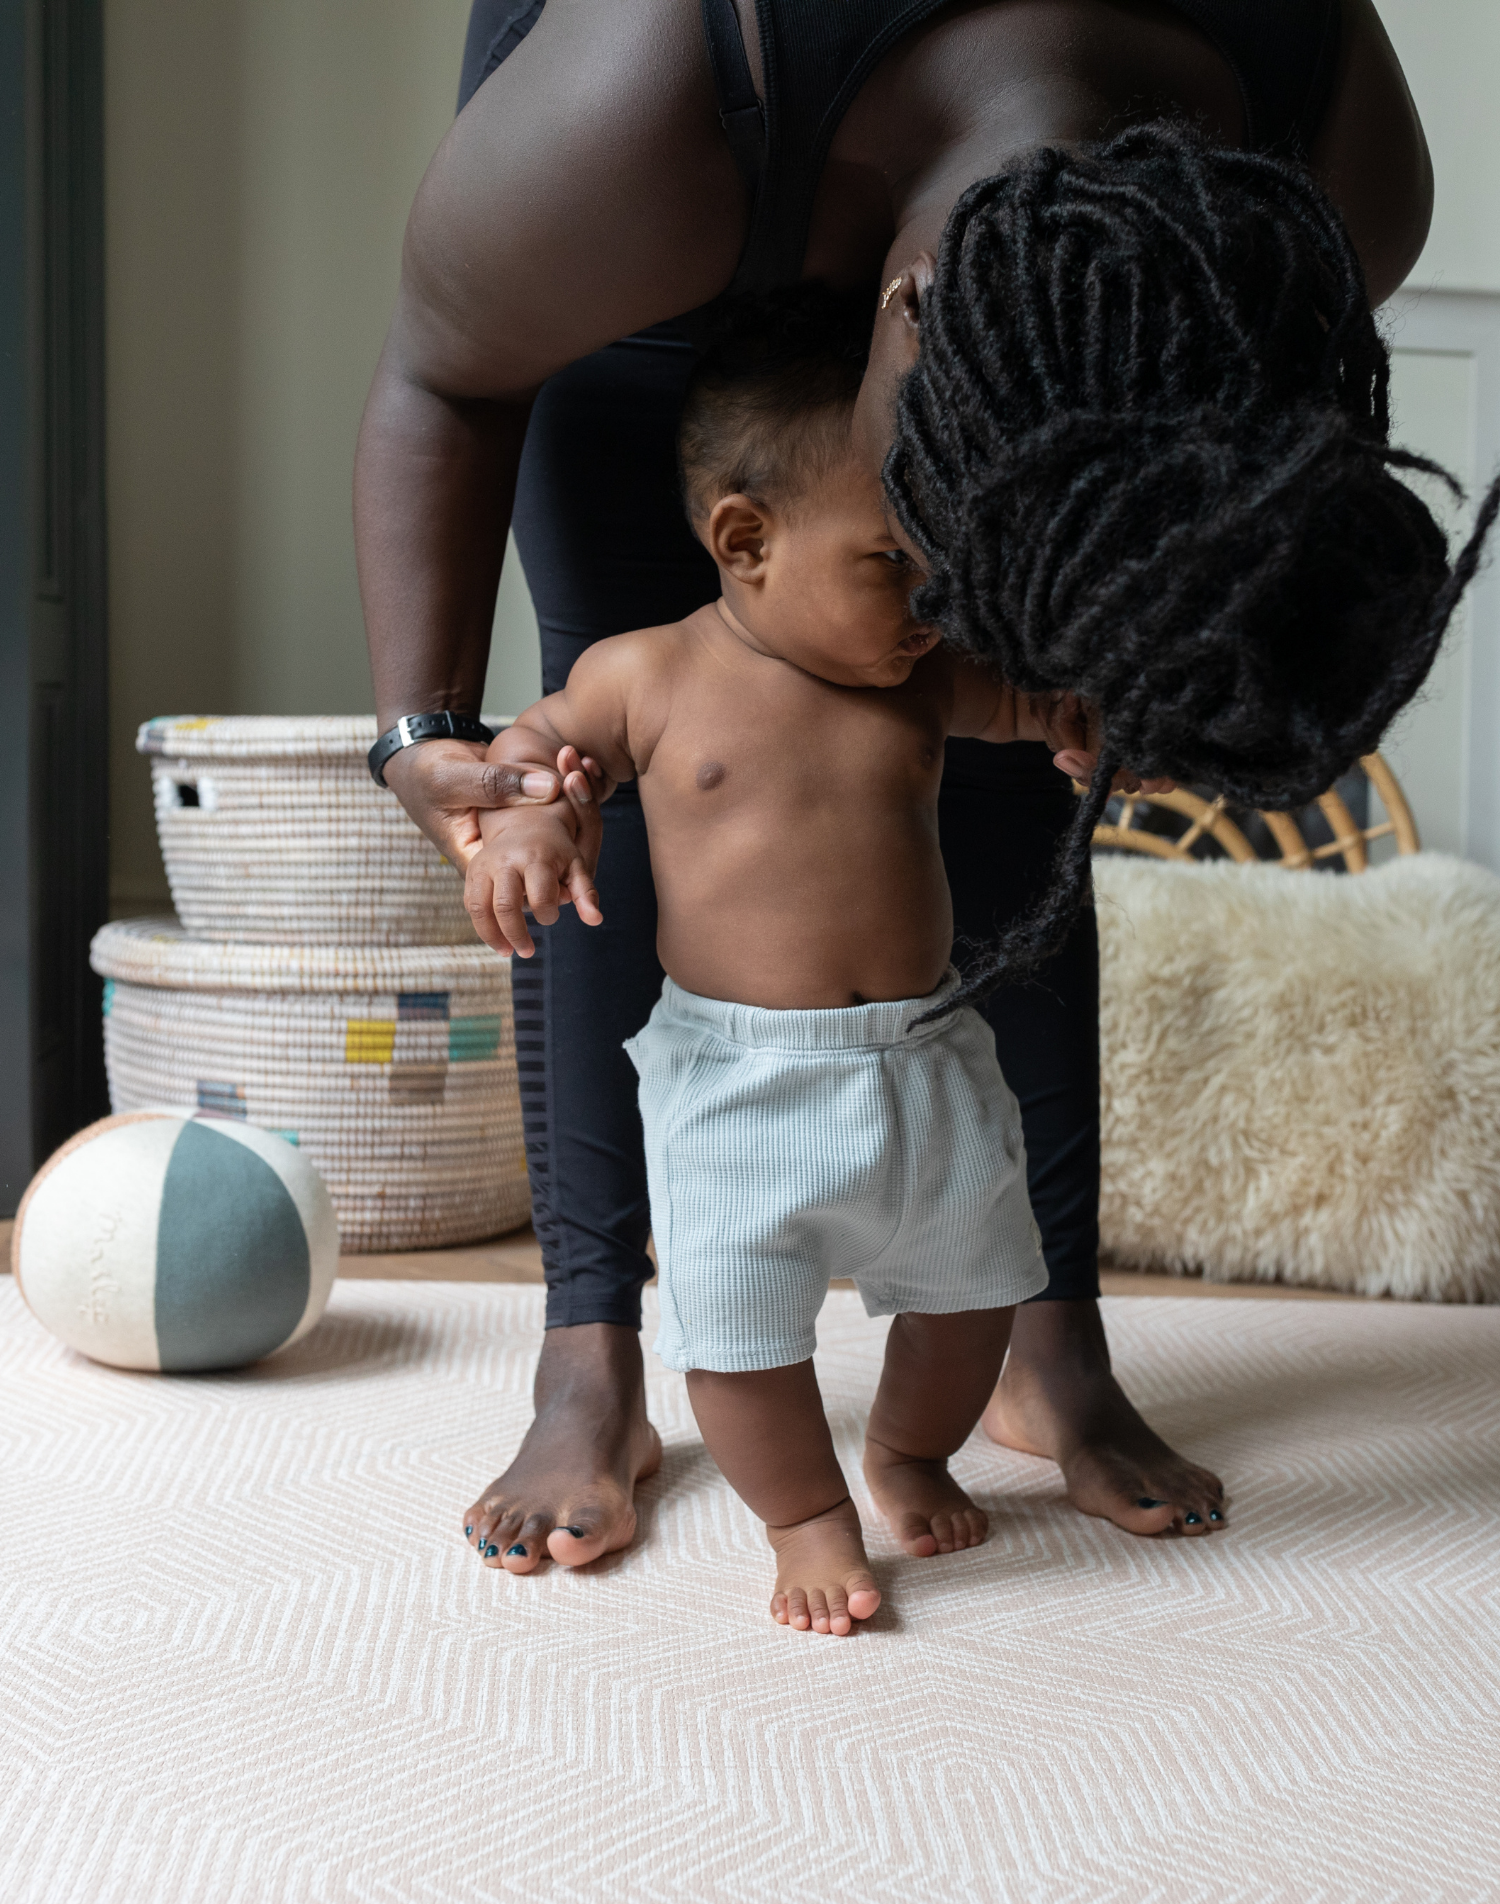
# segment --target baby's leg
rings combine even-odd
[[[995,1388],[1008,1343],[1015,1309],[1010,1307],[945,1315],[898,1314],[890,1329],[882,1378],[868,1424],[864,1468],[872,1493],[906,1551],[921,1558],[981,1544],[988,1532],[988,1517],[947,1474],[947,1459],[963,1445]]]
[[[822,1633],[849,1634],[853,1621],[869,1618],[881,1602],[863,1545],[859,1520],[834,1451],[812,1363],[808,1362],[748,1374],[693,1370],[687,1376],[689,1396],[706,1445],[726,1478],[764,1523],[779,1564],[770,1610],[777,1622]]]

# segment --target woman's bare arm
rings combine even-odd
[[[745,195],[718,121],[700,30],[684,33],[682,6],[655,0],[624,8],[587,0],[551,0],[532,33],[477,93],[435,155],[409,220],[397,309],[366,408],[356,460],[355,525],[361,589],[382,729],[401,715],[443,708],[479,711],[494,603],[530,403],[546,376],[626,333],[708,301],[731,278],[745,229]],[[473,846],[471,808],[526,796],[476,745],[433,741],[394,756],[385,777],[437,846],[459,862]]]
[[[1342,28],[1339,61],[1330,101],[1311,153],[1312,168],[1343,214],[1364,267],[1371,305],[1379,305],[1397,289],[1412,269],[1426,240],[1433,209],[1433,172],[1424,132],[1400,65],[1372,0],[1342,0]]]

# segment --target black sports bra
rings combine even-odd
[[[700,0],[724,129],[753,197],[751,225],[732,290],[762,290],[799,279],[812,205],[829,146],[845,111],[880,57],[948,0],[755,0],[763,67],[764,103],[754,90],[733,0]],[[1341,0],[1167,0],[1211,40],[1235,74],[1243,101],[1250,145],[1255,149],[1306,152],[1326,107],[1338,51]]]
[[[799,279],[814,196],[834,132],[860,86],[884,53],[949,0],[755,0],[764,75],[764,102],[755,93],[733,0],[700,0],[725,135],[753,196],[751,225],[732,289],[763,290]],[[1212,41],[1235,75],[1243,102],[1251,147],[1305,153],[1317,129],[1329,97],[1339,45],[1340,0],[1167,0]],[[465,52],[459,108],[536,24],[546,0],[474,0]]]

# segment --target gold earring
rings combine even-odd
[[[881,311],[886,309],[891,299],[900,288],[903,281],[902,275],[892,280],[882,293],[880,304]]]

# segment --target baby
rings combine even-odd
[[[982,1542],[988,1519],[946,1471],[996,1387],[1016,1305],[1047,1282],[1027,1193],[1020,1119],[984,1019],[971,1008],[943,1011],[954,989],[951,904],[938,842],[937,795],[947,735],[1068,743],[1047,712],[946,651],[907,606],[920,570],[890,530],[880,487],[851,457],[847,437],[858,372],[833,353],[772,353],[731,369],[709,362],[690,387],[681,440],[684,491],[695,530],[720,569],[722,598],[676,624],[623,634],[587,649],[563,689],[534,705],[492,744],[491,758],[561,768],[568,800],[482,814],[484,844],[468,867],[468,906],[486,940],[502,953],[534,951],[524,911],[549,924],[565,902],[598,925],[596,795],[635,777],[648,827],[666,985],[646,1027],[626,1045],[638,1071],[660,1289],[660,1357],[683,1372],[703,1439],[729,1481],[763,1522],[778,1559],[772,1616],[793,1627],[843,1635],[881,1604],[814,1378],[815,1320],[833,1274],[851,1274],[870,1314],[893,1316],[863,1457],[867,1482],[907,1553],[926,1557]]]

